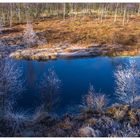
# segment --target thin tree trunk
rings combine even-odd
[[[63,20],[65,20],[66,12],[66,4],[64,2],[63,7]]]
[[[21,9],[19,7],[18,12],[18,18],[20,24],[21,21]]]
[[[123,27],[125,25],[126,13],[127,8],[125,6],[123,16]]]
[[[108,5],[105,6],[105,10],[104,19],[106,20],[108,12]]]
[[[117,3],[115,11],[114,20],[114,24],[117,20],[117,16],[118,10],[118,3]]]
[[[129,21],[129,17],[130,17],[128,12],[127,17],[127,24]]]
[[[13,20],[12,22],[13,18],[13,13],[12,9],[13,11],[13,7],[11,3],[10,4],[10,27],[11,29],[12,25]]]
[[[97,14],[98,18],[99,21],[100,19],[100,6],[99,6]]]
[[[138,17],[140,14],[140,3],[139,5],[138,12]]]
[[[104,7],[102,7],[101,13],[101,17],[100,21],[103,22],[104,11]]]

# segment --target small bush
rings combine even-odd
[[[114,118],[118,120],[122,120],[124,117],[126,113],[125,111],[120,109],[116,109],[116,111],[114,113]]]
[[[44,76],[42,78],[40,85],[40,92],[42,99],[41,97],[42,101],[42,109],[46,111],[52,111],[53,108],[54,110],[55,105],[58,103],[59,99],[59,90],[61,85],[61,81],[58,77],[54,70],[53,69],[49,69],[48,71],[48,75],[44,74]]]
[[[106,100],[105,95],[97,95],[95,98],[95,106],[97,110],[102,111],[102,110],[106,105]]]
[[[33,29],[32,24],[27,24],[25,30],[24,29],[23,41],[25,45],[25,46],[30,47],[32,47],[38,44],[37,43],[38,38],[36,34]]]
[[[106,105],[107,100],[106,99],[105,95],[101,95],[101,93],[96,93],[92,85],[90,85],[89,88],[87,95],[86,94],[83,98],[83,102],[84,106],[85,107],[89,110],[102,111]]]

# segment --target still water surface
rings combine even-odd
[[[38,85],[39,82],[42,78],[44,74],[48,75],[48,69],[53,69],[61,81],[60,89],[59,89],[58,93],[60,101],[56,106],[57,107],[53,110],[55,113],[62,114],[68,112],[72,112],[76,111],[76,106],[77,106],[82,103],[82,98],[87,92],[89,87],[89,83],[93,85],[96,92],[98,92],[102,93],[106,95],[110,104],[117,102],[117,100],[115,94],[114,95],[115,89],[115,80],[114,73],[119,65],[121,65],[125,67],[126,63],[128,66],[131,59],[135,59],[137,64],[140,65],[140,57],[117,57],[113,58],[109,57],[96,57],[94,58],[82,58],[78,59],[62,60],[55,60],[45,62],[31,61],[20,60],[20,61],[13,60],[13,63],[15,63],[18,65],[22,65],[22,71],[23,75],[26,80],[26,92],[23,92],[21,97],[17,99],[17,103],[16,108],[19,108],[31,112],[36,109],[35,108],[39,106],[41,101],[40,96],[40,91],[38,90],[39,84]]]

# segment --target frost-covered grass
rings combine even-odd
[[[61,117],[57,117],[49,114],[40,110],[36,111],[38,112],[33,116],[29,118],[24,112],[10,112],[2,119],[1,117],[0,131],[1,136],[31,136],[58,137],[111,137],[136,137],[140,136],[140,132],[139,130],[140,128],[139,117],[137,116],[138,110],[133,111],[130,107],[126,112],[124,112],[124,117],[120,119],[114,114],[108,110],[101,112],[85,112],[81,114],[74,115],[68,115],[68,114]],[[123,107],[117,106],[118,107],[113,107],[117,112],[117,108],[122,110],[123,112]],[[131,117],[130,116],[130,112],[134,114],[133,118]],[[138,121],[135,123],[133,123],[135,118]]]
[[[42,108],[37,109],[34,115],[29,117],[26,111],[13,111],[13,102],[9,103],[5,115],[0,117],[0,132],[1,136],[30,136],[59,137],[114,137],[138,137],[140,132],[140,125],[139,121],[140,117],[140,110],[132,107],[128,105],[115,105],[108,108],[104,108],[107,102],[104,96],[97,96],[94,90],[92,85],[90,85],[87,95],[84,98],[84,110],[80,113],[75,115],[71,115],[67,114],[61,117],[56,116],[49,114],[48,110],[50,107],[47,109],[49,102],[43,102],[46,103],[42,105]],[[60,82],[57,77],[54,71],[50,71],[46,81],[50,80],[49,81],[49,85],[56,88],[55,93],[59,87]],[[45,86],[42,98],[47,101],[49,97],[45,97],[48,95],[46,91],[47,88]],[[53,90],[51,90],[52,98],[54,95]],[[55,97],[56,99],[56,94]]]

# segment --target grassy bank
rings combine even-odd
[[[45,40],[45,42],[42,46],[37,44],[33,47],[28,46],[25,50],[29,51],[30,55],[30,51],[34,51],[38,53],[38,51],[43,51],[40,49],[46,49],[48,52],[48,48],[50,48],[54,49],[51,53],[54,52],[52,53],[57,53],[56,47],[59,51],[61,48],[61,52],[66,53],[75,51],[75,47],[78,51],[78,48],[84,48],[82,49],[91,48],[96,48],[101,51],[95,55],[109,55],[113,56],[120,55],[135,55],[139,54],[140,40],[140,29],[139,22],[140,18],[139,16],[135,17],[130,17],[128,22],[126,22],[124,26],[122,23],[122,17],[118,17],[116,22],[114,24],[113,17],[109,17],[106,19],[102,20],[102,22],[98,19],[94,19],[88,16],[84,16],[82,17],[72,18],[68,18],[64,20],[62,20],[55,18],[50,18],[36,22],[32,22],[33,29],[35,32],[38,38],[35,40]],[[3,30],[3,34],[0,35],[2,41],[6,42],[9,46],[14,45],[18,46],[19,45],[24,45],[23,38],[26,27],[26,24],[24,24],[14,25],[12,29],[7,29]],[[26,55],[22,55],[15,57],[15,58],[34,59],[42,59],[35,56],[29,57]],[[41,54],[41,57],[47,55],[47,57],[43,59],[49,58],[47,54]],[[106,52],[108,53],[104,53],[104,49]],[[103,48],[103,53],[102,50],[102,46]],[[54,56],[57,57],[53,54],[51,54]],[[95,53],[97,52],[92,52]]]

